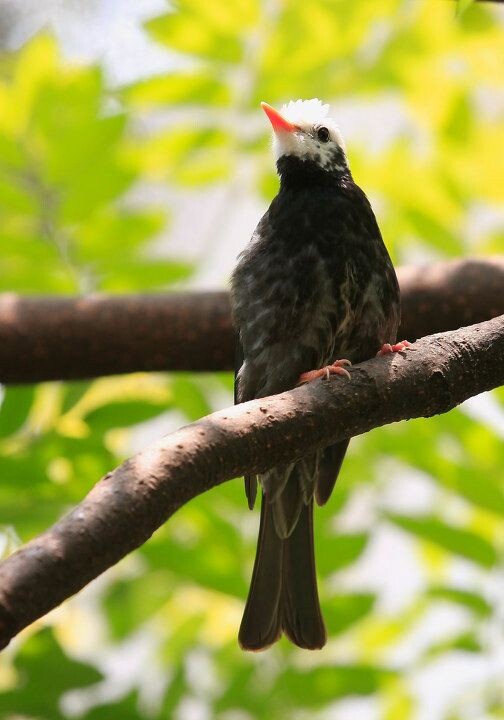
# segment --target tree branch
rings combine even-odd
[[[229,370],[233,367],[234,343],[228,295],[223,292],[113,296],[100,295],[78,298],[44,296],[28,298],[10,294],[0,296],[0,383],[22,383],[48,380],[84,378],[138,371],[186,370],[197,371]],[[419,268],[399,268],[403,314],[399,337],[413,340],[427,334],[448,330],[486,320],[504,313],[504,255],[492,258],[447,262]]]
[[[503,315],[492,320],[455,331],[423,338],[405,353],[373,359],[351,368],[352,381],[336,377],[316,381],[282,394],[253,401],[217,412],[174,432],[127,461],[100,481],[76,508],[46,532],[12,555],[0,565],[0,648],[23,628],[62,602],[142,543],[181,506],[192,498],[218,484],[247,472],[258,472],[339,440],[395,421],[446,412],[467,398],[504,383],[504,319]]]

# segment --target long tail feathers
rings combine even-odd
[[[319,603],[315,565],[313,531],[313,500],[308,505],[304,505],[293,533],[284,544],[283,580],[282,595],[282,622],[283,630],[289,639],[297,646],[308,649],[320,649],[325,645],[327,638],[326,631]]]
[[[319,604],[315,567],[312,518],[313,502],[301,507],[296,525],[290,536],[283,540],[276,532],[272,505],[262,496],[261,519],[257,551],[251,585],[239,633],[239,643],[243,649],[255,651],[265,649],[279,639],[282,631],[298,646],[310,649],[322,648],[326,641],[326,632]]]
[[[282,581],[283,542],[276,533],[272,515],[271,505],[262,497],[260,525],[255,562],[247,601],[238,636],[239,644],[243,649],[255,651],[265,649],[279,639],[281,632],[280,600]]]
[[[276,533],[280,538],[285,539],[291,535],[296,526],[303,507],[303,495],[299,483],[299,475],[297,465],[293,471],[291,476],[285,486],[283,491],[276,499],[272,500],[266,495],[268,503],[272,509],[273,519]]]

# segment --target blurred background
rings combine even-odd
[[[143,0],[2,0],[0,12],[0,290],[22,293],[78,293],[225,287],[236,258],[277,188],[266,120],[258,105],[316,96],[331,103],[346,142],[354,177],[369,195],[396,265],[504,252],[504,7],[497,4],[419,0],[314,0],[302,3],[285,0]],[[475,720],[504,718],[504,393],[502,389],[473,400],[445,416],[390,426],[353,440],[333,499],[315,515],[320,594],[331,641],[321,652],[307,653],[282,642],[264,654],[241,653],[236,638],[254,557],[259,514],[247,511],[241,480],[226,483],[185,506],[147,544],[20,636],[0,657],[0,716],[1,720],[80,718],[87,720],[251,720]],[[45,528],[78,502],[103,474],[155,438],[232,401],[232,377],[227,374],[190,375],[166,373],[0,389],[0,554],[7,554]]]

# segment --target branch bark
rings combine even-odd
[[[181,506],[192,498],[218,484],[247,472],[258,472],[344,438],[364,433],[375,427],[405,419],[444,413],[469,397],[504,383],[504,319],[504,315],[495,319],[455,331],[423,338],[405,353],[373,359],[353,367],[351,381],[333,376],[276,396],[256,400],[212,414],[169,435],[127,461],[103,478],[76,508],[46,532],[12,555],[0,565],[0,647],[4,647],[20,630],[59,604],[142,543]]]
[[[79,298],[57,297],[22,297],[11,294],[0,295],[0,382],[8,384],[84,378],[138,371],[189,370],[194,371],[228,370],[233,368],[234,340],[227,292],[113,296],[99,295]],[[409,340],[479,322],[504,313],[504,255],[492,258],[447,262],[419,268],[399,268],[403,317],[400,336]]]

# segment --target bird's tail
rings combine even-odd
[[[262,495],[260,528],[254,569],[248,597],[239,633],[239,643],[243,649],[255,651],[265,649],[276,641],[283,631],[292,642],[302,648],[315,649],[323,647],[326,641],[326,632],[319,603],[316,578],[313,533],[313,501],[303,504],[293,531],[287,538],[283,539],[276,532],[272,504]]]

